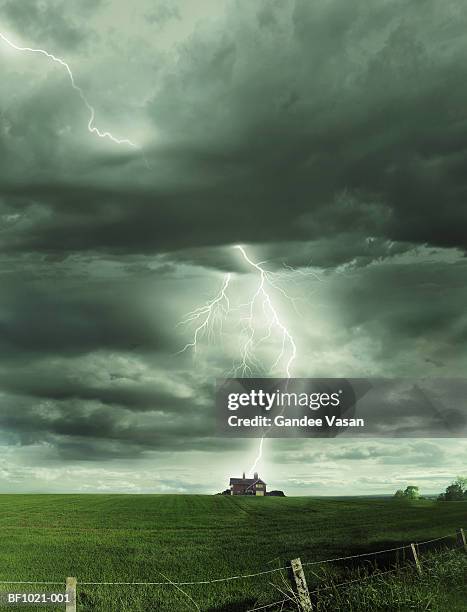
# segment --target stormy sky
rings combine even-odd
[[[0,40],[0,491],[216,492],[251,465],[258,446],[250,440],[227,440],[216,435],[213,390],[214,379],[238,367],[248,332],[244,308],[258,287],[259,275],[234,246],[241,243],[253,262],[261,262],[275,284],[269,288],[272,303],[298,348],[291,372],[295,376],[393,376],[453,378],[464,376],[467,364],[466,261],[467,183],[467,5],[463,2],[426,0],[369,2],[361,0],[276,1],[176,0],[169,2],[109,0],[0,0],[0,32],[17,46],[43,49],[68,62],[76,82],[95,111],[95,126],[138,145],[117,144],[88,131],[89,112],[61,66],[40,54],[16,51]],[[437,492],[465,469],[467,445],[463,440],[274,440],[266,441],[260,471],[270,485],[292,494],[389,493],[405,484],[419,484],[424,492]],[[280,359],[281,337],[276,330],[251,354],[251,373],[284,376],[287,354]],[[216,297],[229,273],[229,312],[217,311],[213,326],[191,347],[197,325],[185,315]],[[264,332],[264,313],[255,308],[254,328]]]

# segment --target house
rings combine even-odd
[[[245,478],[245,474],[244,472],[242,478],[230,478],[230,495],[247,495],[266,496],[266,483],[258,477],[258,473],[255,472],[253,478]]]

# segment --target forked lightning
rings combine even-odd
[[[292,336],[282,321],[273,303],[269,292],[271,288],[276,289],[288,297],[282,289],[278,287],[266,270],[263,268],[261,263],[256,263],[251,260],[243,246],[237,245],[235,248],[239,250],[246,261],[251,266],[259,273],[259,282],[257,288],[250,301],[247,305],[249,312],[247,319],[248,336],[243,348],[242,361],[240,368],[242,376],[247,376],[252,374],[250,364],[252,357],[252,351],[256,345],[268,339],[272,334],[274,328],[278,331],[281,347],[280,351],[271,369],[274,370],[279,364],[286,354],[287,348],[289,353],[285,365],[285,370],[287,378],[291,378],[291,368],[296,356],[297,350],[295,342]],[[254,323],[255,306],[259,302],[265,315],[269,321],[266,335],[256,339],[256,329]]]
[[[234,374],[244,377],[253,376],[258,365],[258,361],[255,356],[255,352],[259,345],[272,337],[275,331],[280,343],[280,348],[271,369],[272,372],[283,362],[286,378],[292,378],[292,367],[297,355],[297,346],[291,333],[281,318],[272,300],[272,295],[275,291],[280,293],[295,305],[294,298],[288,295],[278,283],[277,275],[266,270],[263,266],[263,262],[256,262],[252,260],[243,246],[236,245],[246,263],[258,274],[259,279],[255,290],[249,301],[242,305],[246,310],[245,316],[239,318],[245,323],[246,336],[241,353],[241,361],[233,370]],[[217,295],[202,306],[188,313],[179,325],[196,323],[192,340],[186,344],[180,352],[184,352],[190,349],[196,351],[199,340],[205,335],[211,340],[217,325],[221,330],[223,321],[233,310],[227,294],[232,275],[227,274],[224,278],[222,287]],[[258,334],[255,315],[259,307],[267,320],[266,331],[262,336]],[[254,473],[262,455],[265,434],[259,441],[258,453],[249,473]],[[294,274],[296,270],[288,267],[289,273]],[[301,271],[301,275],[309,276]]]
[[[206,334],[209,338],[214,334],[216,323],[222,328],[222,322],[229,312],[230,308],[230,302],[226,292],[229,286],[230,280],[230,274],[226,274],[224,278],[222,287],[217,296],[211,300],[207,301],[205,305],[198,308],[188,313],[185,317],[178,325],[186,325],[196,321],[196,326],[192,340],[185,345],[179,352],[180,354],[191,348],[196,352],[199,339]]]

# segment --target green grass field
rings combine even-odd
[[[250,498],[183,495],[0,495],[0,581],[63,581],[68,574],[78,578],[78,610],[132,611],[153,610],[179,611],[200,609],[204,612],[244,610],[279,599],[277,588],[272,585],[278,574],[208,585],[182,587],[186,595],[172,586],[96,586],[79,584],[85,582],[121,582],[202,581],[274,568],[299,555],[303,562],[390,548],[412,541],[421,541],[445,535],[467,525],[467,503],[441,503],[433,501],[398,503],[388,499]],[[319,578],[306,571],[310,586]],[[11,590],[22,590],[18,585]]]

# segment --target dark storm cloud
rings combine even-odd
[[[189,264],[241,273],[250,271],[230,247],[247,243],[256,260],[269,260],[271,270],[308,264],[325,269],[313,300],[303,296],[305,316],[297,324],[281,302],[281,314],[297,336],[297,369],[310,358],[310,368],[332,376],[338,370],[424,375],[429,367],[460,375],[465,373],[466,304],[466,264],[456,252],[456,264],[414,249],[418,244],[466,249],[466,144],[467,82],[465,78],[467,6],[460,2],[426,2],[344,0],[280,2],[226,3],[225,15],[185,27],[190,6],[138,2],[130,20],[120,10],[129,4],[110,1],[103,17],[86,1],[75,8],[64,2],[0,1],[8,33],[22,44],[48,44],[72,62],[79,82],[95,106],[99,125],[142,143],[142,152],[100,140],[87,132],[88,113],[60,67],[1,48],[0,81],[0,232],[2,289],[0,293],[0,426],[2,438],[19,447],[42,445],[62,460],[133,458],[150,451],[223,450],[226,442],[211,435],[214,422],[210,381],[238,358],[239,330],[225,325],[224,346],[203,344],[196,362],[176,354],[192,336],[192,327],[183,328],[183,341],[173,329],[181,314],[209,300],[222,275]],[[397,463],[401,449],[368,448],[362,460]],[[431,448],[412,445],[406,457],[421,465],[442,457]],[[178,44],[156,47],[164,26],[183,31]],[[343,462],[359,458],[352,447],[328,458]],[[232,282],[234,291],[247,292],[238,273]],[[304,460],[320,460],[314,453]]]
[[[233,23],[233,33],[216,38],[210,46],[197,38],[183,56],[184,75],[170,81],[152,105],[153,113],[184,142],[188,138],[230,160],[238,185],[225,183],[226,191],[236,199],[235,209],[250,208],[250,224],[232,229],[232,240],[242,235],[248,242],[253,226],[259,234],[255,240],[262,240],[264,227],[271,242],[288,236],[318,238],[353,229],[364,235],[381,235],[394,239],[466,246],[459,224],[466,219],[462,168],[465,161],[463,115],[467,91],[462,80],[464,48],[459,49],[459,31],[447,9],[447,15],[432,10],[430,2],[423,17],[412,5],[397,3],[370,6],[366,3],[327,3],[323,5],[296,2],[288,44],[278,45],[275,36],[283,31],[274,29],[259,38],[249,15],[241,25]],[[439,40],[430,40],[431,19],[443,20]],[[439,223],[438,213],[441,201],[447,213]],[[207,88],[210,94],[210,105],[200,93]],[[253,58],[246,70],[243,63],[246,54]],[[248,186],[249,194],[242,193],[243,184]],[[223,212],[231,207],[218,203]]]
[[[61,445],[65,446],[68,438],[73,446],[81,442],[91,444],[103,439],[141,451],[152,449],[166,450],[170,447],[192,444],[198,446],[200,438],[205,438],[207,434],[206,419],[189,419],[187,415],[167,418],[162,411],[150,415],[151,421],[127,417],[124,411],[115,407],[110,409],[97,403],[67,402],[47,402],[41,405],[30,404],[15,397],[15,407],[8,407],[8,400],[3,400],[0,418],[0,426],[16,436],[22,445],[26,445],[44,441],[54,444],[54,440],[61,438]],[[186,425],[182,426],[185,418]]]
[[[361,274],[342,279],[331,287],[331,301],[336,304],[346,304],[345,308],[340,311],[341,325],[347,330],[363,327],[371,337],[379,337],[382,358],[385,354],[390,358],[394,358],[396,352],[404,353],[415,345],[420,346],[420,340],[427,351],[436,347],[445,355],[463,354],[465,346],[464,340],[467,327],[464,305],[467,298],[465,279],[467,272],[467,261],[461,260],[454,264],[447,265],[437,262],[420,261],[410,264],[387,264],[368,268]]]
[[[51,43],[65,49],[72,49],[82,44],[89,31],[82,23],[78,24],[73,22],[70,14],[67,10],[67,3],[62,0],[54,0],[45,2],[40,0],[22,0],[18,3],[14,0],[1,0],[0,5],[0,12],[12,27],[22,35],[23,40],[31,40],[31,46],[39,46]],[[89,15],[89,10],[100,4],[101,0],[80,2],[80,9]]]
[[[24,355],[31,353],[50,353],[63,354],[84,353],[100,349],[130,351],[150,351],[175,350],[175,346],[165,325],[161,320],[163,316],[162,304],[158,312],[160,319],[155,319],[152,312],[144,305],[142,299],[138,300],[141,290],[132,285],[126,289],[119,284],[108,282],[68,282],[62,278],[58,287],[51,283],[25,283],[13,281],[4,281],[0,302],[0,358],[8,358],[17,353]]]
[[[175,355],[184,345],[175,333],[177,310],[174,306],[180,293],[166,294],[165,283],[172,287],[175,270],[172,265],[122,258],[102,258],[96,255],[90,259],[46,257],[3,261],[0,304],[0,432],[10,443],[23,445],[44,444],[64,459],[97,459],[118,456],[137,456],[149,450],[168,451],[172,448],[189,451],[195,449],[214,450],[222,443],[214,438],[214,419],[211,388],[193,366],[189,355]]]
[[[26,394],[39,400],[43,399],[58,400],[95,400],[105,405],[125,407],[130,410],[141,411],[160,409],[166,413],[183,411],[187,414],[194,410],[198,410],[195,399],[175,396],[166,389],[160,389],[160,380],[150,383],[133,378],[125,378],[110,374],[110,380],[93,385],[90,381],[83,381],[78,370],[72,376],[69,368],[64,361],[61,365],[62,376],[57,379],[57,368],[43,369],[29,365],[29,369],[27,374],[20,368],[0,376],[0,385],[5,391],[15,394],[22,395]]]
[[[423,253],[411,261],[387,262],[354,269],[340,274],[322,275],[321,282],[314,283],[310,301],[310,326],[313,331],[324,323],[325,333],[314,332],[303,348],[312,346],[313,354],[320,355],[330,354],[330,361],[319,359],[309,368],[314,376],[336,376],[340,372],[345,376],[353,375],[412,376],[464,376],[466,351],[465,336],[467,321],[464,305],[467,298],[466,283],[467,263],[464,257],[455,263],[432,260],[429,254]],[[329,328],[329,321],[336,321],[335,329]]]
[[[458,3],[426,2],[421,6],[397,1],[381,4],[357,1],[321,3],[296,2],[292,11],[283,5],[227,11],[223,28],[200,27],[178,51],[178,56],[147,106],[147,112],[162,136],[146,149],[151,168],[138,170],[138,185],[134,184],[135,166],[126,171],[123,157],[119,177],[97,169],[84,187],[77,178],[55,173],[53,188],[42,191],[38,184],[22,180],[4,193],[8,201],[14,192],[30,204],[17,210],[31,221],[14,226],[6,240],[7,249],[45,250],[104,249],[131,252],[165,251],[242,242],[265,242],[340,239],[347,245],[341,256],[353,260],[352,245],[372,236],[381,240],[465,247],[465,184],[467,84],[464,77],[465,37],[461,36],[466,23],[467,9]],[[78,196],[83,203],[77,225],[69,209]],[[33,211],[38,199],[46,214],[34,219]],[[43,169],[44,180],[54,170]]]
[[[5,432],[10,443],[25,446],[43,443],[63,459],[96,460],[117,457],[135,457],[149,451],[184,451],[197,450],[210,451],[238,447],[242,441],[226,441],[215,436],[215,426],[211,413],[196,406],[192,400],[186,399],[183,407],[181,401],[176,412],[163,409],[167,402],[160,403],[161,409],[143,415],[136,414],[116,405],[108,406],[96,401],[84,401],[80,398],[64,400],[51,399],[43,400],[24,396],[1,394],[0,429]]]
[[[51,454],[66,460],[96,460],[117,457],[136,457],[148,451],[191,450],[216,450],[222,443],[215,438],[212,389],[184,357],[174,354],[182,347],[174,332],[172,296],[162,299],[160,281],[174,270],[163,263],[149,278],[147,266],[138,266],[136,275],[129,260],[102,260],[96,257],[89,263],[73,259],[69,262],[47,258],[28,264],[29,272],[20,280],[21,262],[9,265],[16,274],[4,273],[0,303],[0,427],[4,441],[25,446],[45,443]],[[106,265],[112,264],[113,277]]]

